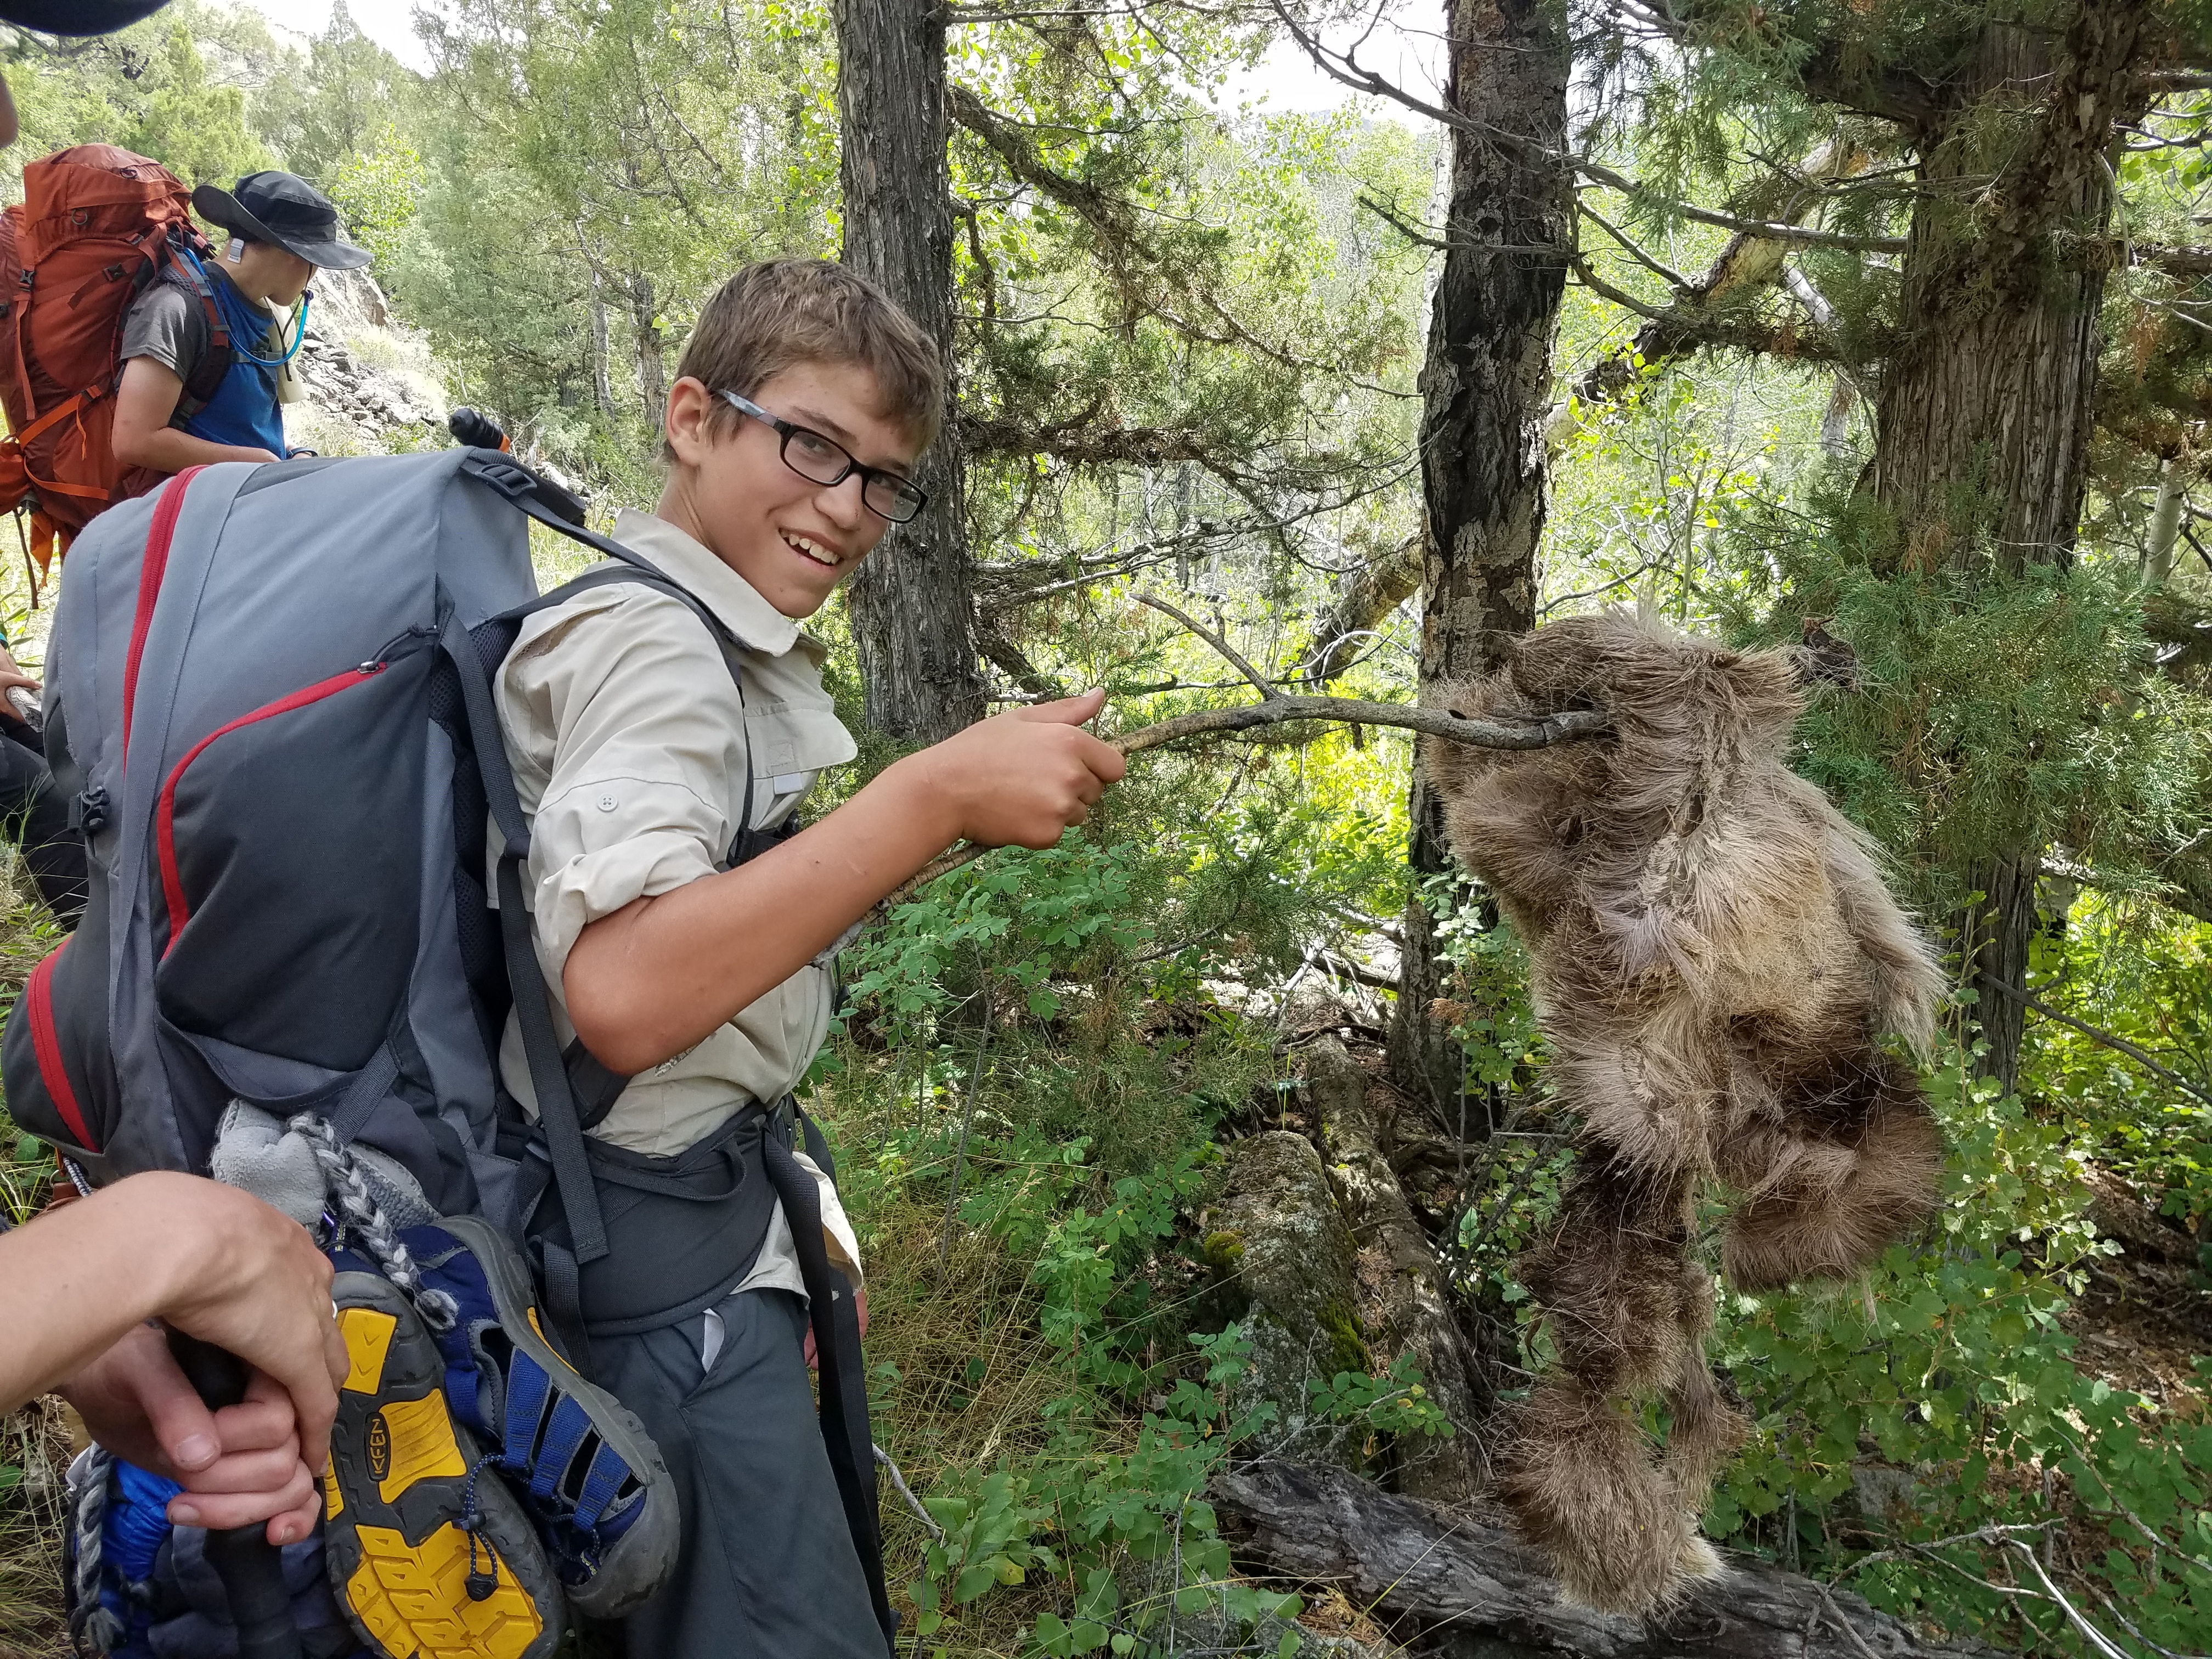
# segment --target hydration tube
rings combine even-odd
[[[288,365],[301,349],[312,302],[312,289],[305,289],[297,307],[291,314],[296,325],[291,345],[278,358],[262,358],[234,337],[232,342],[233,351],[238,358],[263,367],[281,368]],[[213,280],[191,249],[182,249],[183,256],[201,281],[214,293]],[[283,337],[283,323],[280,320],[277,325],[279,341]]]

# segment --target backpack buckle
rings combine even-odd
[[[511,501],[532,500],[567,523],[581,526],[586,516],[582,505],[576,498],[501,452],[475,447],[464,457],[459,471],[499,490]]]
[[[462,462],[461,471],[495,489],[512,500],[536,495],[538,482],[532,474],[519,464],[493,453],[472,453]]]
[[[109,799],[103,786],[94,783],[81,793],[76,802],[81,829],[88,837],[97,835],[106,827],[109,821]]]

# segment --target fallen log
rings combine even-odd
[[[1854,1594],[1741,1557],[1729,1556],[1729,1576],[1699,1588],[1669,1616],[1643,1621],[1565,1603],[1534,1553],[1516,1541],[1501,1518],[1472,1508],[1441,1509],[1416,1498],[1391,1494],[1345,1471],[1260,1459],[1217,1477],[1212,1496],[1245,1569],[1277,1579],[1333,1586],[1413,1651],[1445,1659],[1539,1659],[1556,1654],[1607,1659],[1995,1659],[1998,1651],[1976,1643],[1929,1642]]]

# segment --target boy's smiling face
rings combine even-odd
[[[714,390],[688,376],[672,387],[665,430],[676,459],[658,512],[729,565],[781,613],[798,620],[812,616],[884,535],[889,523],[862,502],[862,478],[856,471],[832,487],[812,483],[784,464],[781,435],[767,423],[720,405],[736,422],[710,430],[707,416],[718,403]],[[769,379],[749,399],[774,416],[828,437],[862,465],[906,476],[910,474],[921,449],[913,434],[884,416],[874,374],[854,363],[799,364]]]

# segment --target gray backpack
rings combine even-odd
[[[494,713],[493,682],[526,616],[589,586],[642,583],[689,605],[738,672],[737,642],[705,607],[633,551],[586,530],[575,500],[495,449],[465,448],[417,455],[194,468],[95,519],[69,552],[49,653],[45,751],[88,842],[90,896],[77,931],[34,969],[0,1044],[9,1111],[96,1185],[151,1168],[206,1173],[226,1110],[241,1102],[285,1120],[312,1113],[337,1139],[396,1159],[441,1215],[483,1214],[532,1253],[562,1346],[588,1371],[585,1319],[595,1273],[682,1298],[689,1204],[679,1192],[670,1250],[608,1253],[604,1220],[678,1182],[600,1169],[611,1156],[583,1137],[627,1085],[574,1042],[562,1049],[533,949],[520,872],[530,843]],[[887,1634],[865,1383],[851,1297],[836,1295],[815,1213],[815,1188],[788,1152],[797,1135],[827,1170],[828,1148],[787,1099],[772,1109],[778,1135],[756,1133],[748,1201],[722,1218],[758,1243],[779,1195],[790,1212],[824,1377],[819,1405],[833,1472]],[[616,560],[541,598],[528,556],[533,520]],[[530,1126],[499,1084],[496,1054],[510,1010],[522,1037],[540,1118]],[[765,844],[747,829],[727,854],[734,864]],[[487,818],[503,846],[487,870]]]
[[[495,1054],[511,1005],[526,1040],[550,1160],[580,1262],[603,1252],[573,1093],[530,945],[519,871],[528,844],[493,713],[492,678],[538,593],[527,550],[531,517],[591,544],[628,568],[595,574],[687,595],[632,552],[585,531],[574,501],[497,451],[461,449],[421,455],[195,468],[94,520],[69,554],[48,658],[46,754],[88,845],[91,893],[77,931],[38,965],[7,1024],[0,1060],[11,1115],[78,1165],[95,1185],[149,1168],[205,1171],[223,1111],[238,1100],[285,1118],[307,1111],[406,1168],[439,1212],[510,1218],[520,1160],[501,1153]],[[484,869],[487,812],[504,833],[504,857]]]

